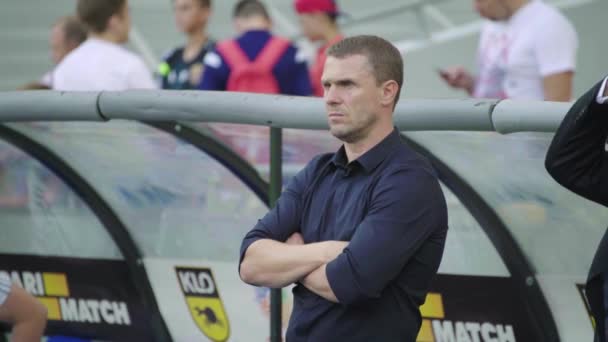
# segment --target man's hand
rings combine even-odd
[[[326,265],[330,262],[338,257],[349,244],[347,241],[325,241],[322,242],[325,255],[325,263],[301,279],[300,283],[311,291],[324,298],[332,302],[337,303],[338,301],[328,281],[326,274]]]
[[[454,88],[463,89],[469,93],[469,95],[472,95],[474,88],[475,81],[473,77],[465,68],[461,66],[457,66],[444,69],[439,69],[438,72],[441,78],[449,85]]]
[[[291,245],[304,245],[304,241],[302,235],[299,233],[297,232],[293,234],[285,241],[286,244]]]
[[[320,243],[323,247],[324,254],[324,259],[326,263],[331,261],[341,254],[344,249],[348,245],[348,241],[324,241]],[[305,244],[303,237],[300,233],[296,232],[290,236],[285,242],[288,245],[294,246],[301,245]]]

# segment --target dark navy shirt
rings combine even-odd
[[[157,72],[162,89],[183,90],[189,90],[198,89],[200,81],[204,72],[204,67],[203,63],[205,55],[214,48],[216,42],[210,39],[201,49],[196,56],[191,60],[184,60],[183,56],[184,50],[184,46],[174,49],[163,57],[163,61],[159,66]]]
[[[259,239],[271,239],[284,242],[292,233],[301,232],[306,243],[334,240],[351,241],[336,259],[327,264],[326,273],[330,286],[340,303],[333,303],[315,294],[298,283],[294,289],[294,305],[287,333],[287,342],[308,341],[415,341],[421,322],[419,307],[424,301],[431,282],[440,264],[447,232],[447,209],[444,197],[434,171],[427,160],[417,154],[401,140],[399,133],[395,130],[381,142],[356,160],[348,163],[343,146],[337,153],[318,156],[293,178],[272,210],[245,236],[241,249],[241,260],[250,244]]]
[[[273,68],[273,73],[278,83],[281,94],[291,95],[308,96],[312,94],[312,89],[305,59],[299,55],[297,49],[292,45],[290,45]],[[205,56],[205,69],[200,86],[200,90],[226,90],[227,84],[231,70],[229,65],[224,61],[224,57],[216,49]],[[245,54],[251,61],[255,60],[258,55],[271,37],[270,32],[262,30],[255,30],[246,32],[237,38],[237,42]]]

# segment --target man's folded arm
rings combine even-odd
[[[355,233],[349,244],[337,258],[313,272],[303,280],[302,284],[312,291],[328,300],[347,305],[374,298],[378,298],[383,290],[393,281],[415,253],[434,231],[441,228],[447,228],[447,211],[444,198],[436,178],[427,171],[422,169],[410,170],[404,169],[393,172],[375,191],[369,213],[357,228]],[[438,259],[443,249],[443,241],[437,241]]]
[[[327,300],[336,303],[340,303],[330,284],[329,283],[326,273],[327,264],[324,264],[314,270],[303,279],[300,283],[311,291]]]
[[[315,159],[294,177],[287,188],[282,194],[274,208],[267,213],[245,237],[242,243],[239,266],[239,274],[242,280],[253,285],[272,287],[281,287],[292,283],[300,279],[329,260],[328,256],[335,257],[336,254],[331,254],[331,242],[314,243],[303,245],[303,241],[297,245],[285,243],[289,237],[296,233],[300,232],[300,224],[302,212],[302,195],[312,178],[312,174],[318,159]]]
[[[574,103],[567,113],[555,134],[547,152],[545,163],[545,167],[550,175],[559,183],[566,188],[586,198],[604,205],[608,205],[608,183],[604,176],[608,171],[608,154],[605,148],[608,131],[608,104],[604,102],[603,96],[606,90],[606,78],[589,90]]]
[[[240,268],[240,273],[241,279],[247,283],[254,285],[276,288],[283,287],[299,280],[329,260],[325,242],[297,245],[293,245],[268,239],[261,239],[253,242],[247,250]]]

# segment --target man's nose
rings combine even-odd
[[[325,87],[324,92],[324,98],[326,103],[329,104],[335,104],[340,102],[340,97],[339,92],[334,85],[332,85],[328,87]]]

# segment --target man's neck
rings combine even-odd
[[[205,44],[207,42],[208,38],[206,34],[203,30],[198,30],[188,36],[188,40],[186,44],[185,49],[187,51],[193,51],[197,52],[201,50],[201,49]]]
[[[107,32],[97,33],[90,33],[88,37],[109,42],[116,44],[121,44],[121,43],[120,39],[110,32],[106,31]]]
[[[368,136],[361,140],[353,143],[344,143],[345,151],[347,158],[349,163],[357,159],[370,150],[375,146],[385,139],[388,135],[392,133],[394,129],[392,125],[385,125],[377,127],[377,128],[369,133]]]
[[[239,20],[238,29],[239,32],[242,33],[249,31],[270,31],[271,27],[265,19],[257,17],[251,17],[253,18],[243,19]]]

